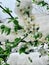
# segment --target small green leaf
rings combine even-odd
[[[18,25],[16,25],[14,26],[14,30],[16,33],[18,29],[19,30],[23,29],[22,26]]]
[[[42,33],[40,32],[36,32],[34,35],[34,37],[35,39],[40,38],[42,37]]]
[[[5,63],[4,65],[10,65],[6,63]]]
[[[8,13],[12,13],[12,12],[9,8],[5,7],[5,9]],[[4,10],[2,11],[5,13],[6,13]]]
[[[1,33],[5,32],[6,33],[8,34],[6,35],[10,34],[11,28],[6,27],[8,26],[2,25],[1,24],[0,29],[3,31]]]
[[[38,5],[42,5],[43,6],[48,5],[46,2],[42,1],[38,2]]]
[[[49,54],[48,55],[49,57]]]
[[[47,35],[45,39],[49,41],[49,35]]]
[[[32,0],[33,4],[35,1],[36,0]]]
[[[0,47],[0,53],[1,55],[4,51],[4,49]]]
[[[22,1],[19,0],[15,0],[20,3]]]
[[[16,47],[18,45],[21,40],[21,38],[16,38],[14,41],[13,47]]]
[[[39,41],[37,40],[36,39],[33,43],[34,46],[38,46],[39,45]]]
[[[32,60],[29,56],[28,58],[31,63],[32,63]]]
[[[49,10],[49,6],[47,6],[47,10]]]
[[[25,45],[21,47],[19,51],[20,55],[22,53],[26,53],[25,52],[28,47]]]

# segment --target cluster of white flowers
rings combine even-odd
[[[23,0],[20,0],[20,4],[21,5],[17,6],[19,3],[19,2],[16,1],[16,3],[15,12],[19,19],[19,23],[21,24],[20,19],[24,25],[25,24],[24,26],[26,26],[30,27],[30,23],[33,19],[34,20],[35,17],[34,16],[32,13],[32,7],[33,9],[32,4],[32,0],[25,0],[27,1]]]
[[[41,56],[43,57],[39,58],[39,53],[37,52],[33,52],[35,53],[31,53],[27,55],[25,54],[13,53],[11,54],[7,62],[8,63],[11,65],[40,65],[38,64],[43,65],[47,65],[48,64],[47,59],[48,61],[48,56]],[[32,59],[32,63],[30,62],[28,58],[31,58]]]
[[[25,0],[27,1],[23,0],[18,1],[20,2],[17,1],[16,3],[15,12],[18,17],[19,23],[23,26],[24,26],[25,31],[26,30],[28,30],[28,29],[32,31],[33,29],[33,27],[34,23],[36,27],[40,26],[41,24],[41,21],[40,23],[41,19],[40,21],[37,16],[36,21],[35,19],[34,21],[35,17],[32,12],[32,1],[30,0]],[[7,63],[9,63],[11,65],[37,65],[41,64],[42,65],[46,65],[47,63],[48,57],[46,56],[39,58],[40,53],[37,52],[33,53],[31,53],[27,55],[26,54],[12,53],[11,52],[9,59],[8,57]],[[29,40],[34,41],[33,35],[32,34],[28,34],[30,35],[26,38],[26,42],[29,38]],[[44,51],[45,53],[45,49],[41,49],[43,48],[39,49],[39,52],[41,52],[42,55]],[[45,37],[41,37],[43,38],[39,39],[40,41],[45,42]],[[31,58],[33,62],[31,63],[29,62],[28,57],[30,57]],[[24,44],[20,43],[19,45],[19,49],[20,47],[21,46]],[[42,33],[43,31],[43,29],[41,28],[39,29],[42,29],[42,31],[40,30]],[[37,24],[37,25],[35,24],[36,22]],[[39,0],[36,1],[38,2]],[[39,23],[40,25],[38,25]],[[42,27],[44,27],[43,25]],[[41,1],[42,0],[40,0],[40,1]],[[39,18],[40,18],[40,17],[39,16]],[[44,19],[44,21],[45,21],[45,20]],[[38,21],[39,21],[39,22],[38,23]],[[24,25],[24,24],[25,24],[26,25]],[[25,28],[26,26],[26,29]],[[45,32],[45,31],[44,30],[44,32]],[[43,34],[44,34],[45,33],[43,33]],[[13,48],[13,50],[14,50],[14,49]]]
[[[33,37],[33,33],[34,31],[33,31],[33,26],[35,26],[35,28],[38,28],[40,26],[40,30],[39,31],[41,31],[44,34],[45,34],[45,35],[49,33],[49,31],[47,31],[47,29],[49,26],[47,28],[45,28],[45,25],[41,25],[44,24],[45,21],[45,18],[42,17],[38,17],[35,19],[35,17],[34,14],[32,12],[33,7],[32,7],[32,0],[27,0],[25,1],[25,0],[20,0],[20,1],[19,0],[16,0],[16,7],[15,7],[15,12],[18,17],[18,20],[19,20],[19,24],[22,25],[24,27],[25,32],[21,30],[21,31],[18,31],[17,34],[14,33],[12,33],[5,38],[9,39],[9,41],[13,41],[15,37],[23,37],[23,33],[28,32],[28,31],[32,31],[32,33],[28,35],[28,37],[25,39],[27,41],[29,40],[29,41],[34,41],[36,39]],[[43,54],[43,52],[45,52],[45,49],[42,48],[38,50],[38,52],[37,53],[31,53],[29,55],[26,55],[27,54],[11,53],[7,61],[7,63],[9,63],[10,65],[39,65],[40,63],[41,65],[46,65],[47,64],[47,59],[49,58],[47,56],[46,57],[44,56],[44,57],[39,58],[39,54],[41,53],[41,54]],[[45,41],[45,37],[43,37],[40,39],[38,38],[39,41],[41,41],[41,42],[47,42]],[[28,57],[30,57],[33,61],[32,63],[31,62],[30,63]],[[21,43],[18,46],[20,48],[24,43],[23,44]],[[34,0],[38,2],[42,0]],[[10,27],[13,28],[13,26]],[[47,31],[46,34],[45,31]],[[42,21],[43,23],[40,22]],[[40,53],[38,53],[39,51]],[[12,52],[13,52],[13,49]],[[43,19],[41,20],[41,19]],[[42,20],[44,20],[42,21]],[[36,23],[38,23],[36,24]],[[38,24],[40,24],[38,25]],[[41,27],[41,26],[43,26]],[[43,30],[43,29],[45,29]],[[12,36],[14,36],[12,37]],[[35,63],[35,62],[37,62]],[[46,19],[47,20],[47,19]],[[43,22],[44,21],[44,22]],[[10,26],[10,25],[9,25]],[[37,34],[37,33],[36,33]],[[15,52],[15,51],[14,51]],[[38,60],[37,60],[38,59]],[[22,63],[23,62],[23,63]],[[42,63],[43,62],[43,63]]]

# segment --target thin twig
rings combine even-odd
[[[11,18],[14,18],[9,11],[8,13],[5,8],[3,8],[0,4],[0,8],[4,10],[5,12],[11,16]]]

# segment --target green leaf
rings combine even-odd
[[[42,1],[38,2],[38,6],[39,5],[45,6],[49,4],[45,3],[47,2]]]
[[[5,25],[1,25],[0,28],[2,31],[1,33],[3,33],[5,28]]]
[[[49,52],[48,55],[49,57]]]
[[[4,32],[8,34],[6,35],[9,35],[11,30],[11,28],[6,27],[8,26],[2,25],[1,24],[0,29],[3,31],[0,33],[4,33]]]
[[[17,38],[14,40],[14,44],[13,47],[15,47],[20,43],[21,39],[22,38]]]
[[[16,25],[18,25],[18,20],[15,20],[14,18],[13,23]]]
[[[0,57],[0,61],[3,61],[2,57],[1,59]]]
[[[27,14],[29,18],[29,11],[26,10],[24,13],[25,14]]]
[[[20,3],[22,1],[19,0],[15,0]]]
[[[20,55],[22,53],[26,53],[25,52],[28,47],[25,45],[21,47],[19,51]]]
[[[9,21],[8,23],[13,22],[16,26],[18,23],[18,19],[17,21],[18,17],[14,17],[16,18],[9,18],[8,17]]]
[[[10,65],[6,63],[5,63],[4,65]]]
[[[47,10],[49,10],[49,6],[47,6]]]
[[[5,34],[6,32],[8,36],[9,35],[11,30],[10,28],[5,27]]]
[[[4,51],[5,50],[0,47],[0,53],[1,55]]]
[[[13,20],[13,18],[9,18],[9,22],[13,22],[15,26],[14,27],[14,31],[17,32],[17,30],[23,29],[22,26],[19,25],[18,20],[16,20],[17,18],[16,16]]]
[[[42,37],[42,33],[40,32],[36,32],[34,35],[34,37],[35,39],[40,38]]]
[[[1,58],[5,61],[7,57],[7,55],[5,54],[0,54],[0,58]]]
[[[45,38],[45,39],[49,41],[49,36],[48,34]]]
[[[35,0],[32,0],[32,2],[35,2]]]
[[[39,45],[39,41],[37,40],[36,39],[33,43],[34,46],[38,46]]]
[[[17,32],[18,28],[18,26],[14,26],[14,31]]]
[[[16,25],[14,26],[14,30],[16,33],[18,29],[19,30],[23,29],[22,26],[18,25]]]
[[[9,8],[5,7],[5,9],[8,13],[12,13],[12,12]],[[4,10],[2,11],[5,13],[6,13]]]
[[[1,25],[0,28],[3,29],[5,28],[5,25]]]

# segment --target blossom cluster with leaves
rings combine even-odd
[[[44,54],[48,54],[49,55],[48,51],[47,52],[44,48],[44,44],[47,43],[48,44],[48,48],[49,50],[49,35],[45,37],[43,35],[40,31],[39,33],[40,26],[39,28],[39,25],[34,23],[33,21],[35,18],[35,16],[31,14],[31,9],[32,11],[31,7],[33,7],[31,5],[33,4],[28,4],[28,6],[25,7],[25,6],[21,8],[22,4],[22,1],[18,0],[16,0],[17,4],[17,6],[16,6],[18,9],[20,13],[20,14],[22,17],[25,23],[26,27],[26,29],[20,25],[18,20],[17,17],[13,17],[12,13],[11,15],[12,11],[8,8],[5,8],[0,5],[0,7],[3,11],[3,12],[8,14],[10,17],[9,19],[8,17],[8,23],[7,23],[8,25],[11,21],[14,25],[14,27],[13,32],[16,33],[17,36],[17,31],[20,30],[22,31],[23,29],[23,34],[24,32],[23,37],[24,38],[19,37],[18,39],[17,37],[13,40],[15,41],[9,41],[8,38],[5,42],[5,48],[4,50],[1,46],[2,45],[0,41],[0,64],[1,65],[8,65],[7,62],[6,62],[8,57],[12,51],[13,48],[18,47],[18,46],[20,42],[24,43],[26,44],[21,45],[20,49],[18,50],[16,50],[16,52],[28,54],[33,51],[33,49],[31,50],[26,50],[30,47],[28,46],[39,47],[37,46],[42,45],[41,49],[40,49],[37,51],[41,53],[41,56],[44,52]],[[12,31],[10,27],[7,27],[7,26],[3,24],[3,25],[0,26],[0,29],[2,34],[5,33],[8,35],[12,32],[10,31]],[[40,2],[36,3],[41,5],[42,3],[42,6],[47,5],[49,5],[43,1],[38,1]],[[31,2],[28,0],[27,1],[26,3],[29,2],[27,3],[32,3],[32,0]],[[27,38],[29,38],[29,41],[24,40]],[[33,0],[33,2],[36,2],[36,0]],[[28,59],[32,62],[30,58]],[[43,49],[43,53],[41,52]],[[5,62],[4,64],[2,63]],[[18,18],[19,18],[19,17],[18,16]],[[26,4],[26,5],[27,5],[27,4]]]

